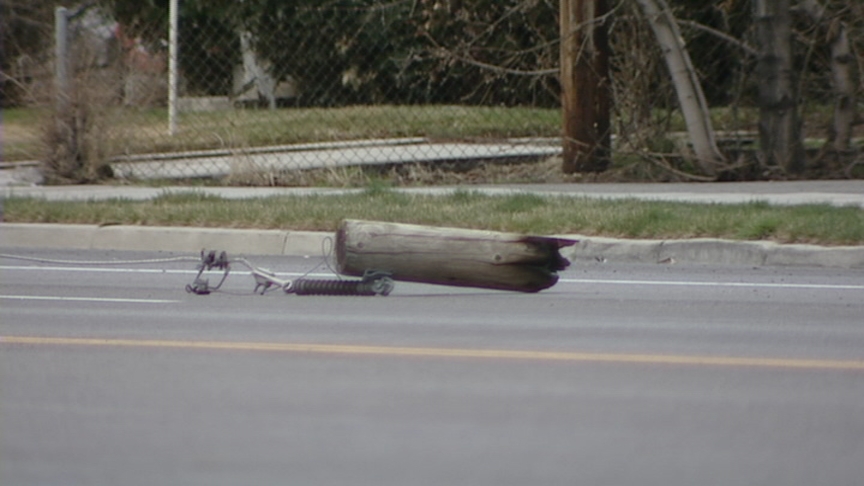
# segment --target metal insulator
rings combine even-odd
[[[219,290],[221,286],[225,281],[230,271],[230,264],[226,252],[222,252],[217,256],[215,250],[205,254],[204,249],[201,252],[201,260],[198,266],[198,273],[192,285],[186,285],[186,291],[190,293],[194,293],[198,295],[207,295],[214,291]],[[215,268],[223,270],[223,274],[218,284],[214,286],[210,286],[209,279],[203,278],[204,272]]]

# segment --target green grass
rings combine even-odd
[[[46,121],[46,114],[45,110],[22,108],[2,109],[2,127],[0,133],[0,149],[3,162],[38,159],[43,153],[41,139]]]
[[[144,203],[122,200],[79,202],[55,202],[38,199],[13,197],[5,201],[5,221],[11,222],[152,225],[334,231],[342,219],[350,218],[540,234],[577,234],[614,237],[660,239],[707,237],[746,240],[768,240],[785,243],[808,243],[828,245],[864,245],[864,210],[857,207],[834,207],[827,205],[773,206],[759,202],[744,204],[694,204],[632,200],[617,201],[527,194],[493,196],[463,190],[447,196],[413,195],[391,190],[381,185],[372,185],[365,191],[351,195],[285,196],[243,200],[227,200],[197,192],[165,195]]]
[[[492,139],[522,137],[558,137],[561,131],[561,110],[526,107],[495,107],[447,105],[376,105],[325,108],[235,109],[207,112],[179,113],[178,132],[172,136],[168,134],[168,116],[166,108],[135,108],[116,106],[95,107],[92,119],[97,121],[105,152],[114,155],[210,149],[238,149],[271,145],[352,140],[376,138],[421,137],[444,140]],[[17,108],[3,111],[3,156],[5,161],[36,159],[44,152],[42,131],[48,125],[49,111],[36,108]],[[748,129],[754,130],[758,119],[758,111],[752,108],[715,107],[710,111],[717,131]],[[680,112],[656,110],[655,117],[658,121],[669,117],[668,130],[672,132],[684,132],[686,128]],[[825,107],[804,107],[802,117],[815,127],[822,127],[828,120]],[[664,152],[675,148],[661,145],[654,150]]]
[[[168,117],[166,108],[139,109],[124,107],[102,107],[94,114],[106,131],[103,136],[108,154],[127,154],[212,149],[225,149],[312,142],[325,142],[376,138],[423,137],[437,139],[505,138],[514,137],[556,137],[560,131],[560,110],[520,107],[417,106],[377,105],[330,108],[284,108],[275,110],[237,109],[208,112],[181,113],[178,120],[178,133],[172,137],[168,133]],[[45,126],[48,113],[35,109],[4,110],[4,159],[8,161],[38,157],[38,149],[41,142],[40,127]]]
[[[2,110],[2,119],[4,123],[8,123],[34,126],[38,125],[44,113],[43,110],[32,108],[9,108]]]
[[[274,110],[232,110],[180,114],[178,134],[173,137],[167,135],[167,113],[162,109],[133,112],[125,110],[125,115],[117,120],[115,143],[121,143],[121,153],[152,152],[216,148],[237,148],[298,143],[423,136],[435,139],[463,139],[477,137],[504,138],[508,137],[555,136],[559,132],[560,116],[558,110],[521,108],[442,106],[357,106],[334,108],[289,108]]]

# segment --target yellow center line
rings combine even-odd
[[[444,348],[298,343],[275,343],[253,342],[150,340],[124,339],[41,337],[17,336],[0,336],[0,345],[37,345],[193,349],[278,352],[423,357],[446,358],[465,358],[610,363],[711,366],[792,368],[805,369],[864,370],[864,360],[841,360],[683,355],[569,352],[493,349]]]

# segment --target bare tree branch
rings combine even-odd
[[[476,60],[472,56],[461,55],[445,47],[426,32],[425,37],[436,47],[435,56],[444,59],[448,58],[494,72],[501,74],[506,74],[522,76],[547,76],[559,74],[559,67],[534,70],[517,70]],[[614,13],[617,8],[613,8],[610,12],[589,21],[584,22],[574,27],[569,36],[573,36],[581,29],[585,28],[591,24],[600,24],[608,20]],[[567,40],[559,38],[528,50],[516,51],[511,52],[516,55],[529,53],[544,48],[550,47]],[[472,46],[487,32],[491,30],[491,26],[486,31],[476,36],[466,44],[466,48]],[[505,18],[518,10],[519,5],[508,11],[502,19],[498,19],[493,25],[497,25]]]
[[[474,59],[458,55],[445,49],[446,54],[438,56],[444,58],[449,58],[471,65],[502,74],[518,75],[523,76],[543,76],[556,75],[560,72],[558,67],[538,70],[517,70],[478,61]]]
[[[745,42],[721,31],[697,22],[686,20],[676,19],[679,25],[688,27],[708,33],[737,47],[746,53],[747,55],[755,57],[758,52],[757,50]]]
[[[699,182],[712,182],[716,180],[716,178],[712,176],[703,176],[682,171],[673,167],[664,160],[671,154],[653,153],[648,152],[640,154],[642,159],[647,161],[660,168],[673,174],[688,180]]]
[[[480,61],[467,56],[460,55],[444,47],[435,39],[426,32],[425,36],[435,47],[433,54],[437,57],[443,59],[451,59],[498,73],[525,76],[545,76],[558,74],[559,70],[558,67],[539,70],[522,70],[512,69]]]

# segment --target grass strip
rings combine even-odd
[[[409,194],[378,187],[371,187],[363,192],[343,195],[285,196],[235,200],[195,192],[166,194],[147,201],[117,199],[85,202],[52,201],[36,198],[12,197],[5,201],[5,222],[213,227],[334,231],[341,220],[349,218],[492,230],[546,235],[567,234],[645,239],[672,239],[706,237],[743,240],[766,240],[784,243],[806,243],[826,245],[864,245],[864,209],[855,206],[837,207],[825,204],[786,206],[774,206],[762,201],[740,204],[699,204],[628,199],[616,200],[529,194],[489,195],[467,190],[445,195],[425,195]]]
[[[425,137],[438,140],[495,139],[527,137],[556,137],[560,131],[560,110],[522,107],[470,107],[454,105],[412,106],[383,105],[324,108],[296,108],[272,110],[252,110],[234,109],[205,112],[179,113],[178,134],[171,136],[167,130],[167,108],[137,109],[125,107],[91,107],[94,111],[89,125],[80,128],[98,132],[102,152],[108,154],[127,154],[212,149],[243,149],[252,147],[298,143],[409,137]],[[44,129],[52,119],[50,112],[37,109],[17,108],[3,111],[4,137],[4,161],[40,158],[51,147],[44,147]]]

